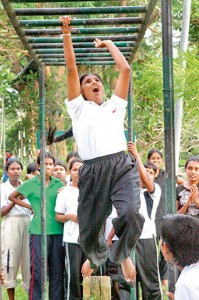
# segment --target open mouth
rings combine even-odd
[[[96,86],[91,90],[95,93],[99,92],[99,88]]]

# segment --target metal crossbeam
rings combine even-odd
[[[75,48],[74,50],[75,54],[78,53],[91,53],[95,54],[96,53],[100,53],[107,52],[107,50],[106,49],[90,48]],[[63,47],[62,49],[49,48],[45,49],[45,48],[43,49],[36,49],[36,54],[43,54],[64,53]],[[126,47],[120,48],[119,46],[119,50],[123,52],[123,53],[127,52],[131,52],[131,47]]]
[[[101,39],[102,38],[103,40],[110,39],[113,41],[118,41],[116,42],[123,41],[135,41],[137,40],[137,36],[127,35],[129,36],[90,36],[76,37],[72,38],[73,43],[80,42],[92,42],[97,38]],[[50,43],[54,44],[55,43],[59,43],[63,41],[63,37],[61,36],[56,38],[49,37],[35,38],[36,37],[30,38],[28,38],[28,42],[32,44],[33,43]]]
[[[124,18],[111,18],[85,19],[71,20],[71,26],[90,25],[104,25],[132,24],[141,24],[142,22],[142,18],[140,17],[128,17]],[[60,19],[43,20],[37,19],[39,20],[23,20],[19,21],[20,25],[22,26],[33,27],[52,26],[59,26],[59,27],[63,24],[58,20]]]
[[[33,49],[40,48],[47,48],[51,47],[58,48],[63,48],[63,43],[34,43],[32,44],[31,44]],[[95,47],[93,42],[91,43],[88,42],[84,43],[73,43],[73,47],[76,48],[89,48]],[[135,45],[135,42],[127,41],[123,42],[115,42],[114,44],[118,47],[131,47]]]
[[[72,19],[71,23],[72,27],[72,40],[74,45],[75,53],[82,53],[82,58],[86,58],[86,54],[92,54],[92,57],[97,59],[101,65],[99,53],[104,53],[108,54],[106,49],[96,49],[93,42],[96,37],[102,39],[111,39],[124,55],[128,51],[127,60],[131,63],[144,35],[146,29],[149,24],[151,16],[157,2],[157,0],[149,0],[148,5],[138,5],[134,6],[130,5],[122,6],[118,5],[119,1],[112,1],[110,7],[110,1],[106,1],[102,4],[100,0],[94,2],[100,4],[95,7],[87,7],[86,5],[82,7],[71,7],[70,3],[77,4],[84,1],[46,1],[28,0],[24,1],[14,0],[1,0],[4,7],[17,33],[33,59],[37,64],[46,63],[45,58],[41,55],[63,55],[63,40],[60,27],[62,25],[58,17],[61,15],[79,15],[88,16],[81,19]],[[15,7],[10,3],[36,3],[38,2],[44,3],[47,2],[53,2],[58,3],[63,2],[65,7],[60,7],[59,3],[56,7],[45,7],[21,8]],[[106,15],[107,17],[96,18],[95,15]],[[30,18],[24,20],[25,15]],[[44,16],[49,16],[48,20]],[[105,55],[101,57],[110,57]],[[37,20],[34,16],[38,16]],[[57,16],[56,20],[53,16]],[[104,5],[107,2],[106,7]],[[78,63],[84,63],[79,61]]]
[[[95,58],[102,57],[112,57],[110,53],[76,53],[76,58],[79,57],[97,57]],[[55,54],[41,54],[37,56],[40,58],[64,58],[64,53],[62,54],[63,53],[58,54],[54,53]],[[128,52],[124,53],[124,56],[127,57],[131,55],[131,52]]]
[[[16,9],[15,12],[17,16],[44,16],[59,15],[57,16],[64,15],[72,15],[101,14],[110,14],[139,13],[145,13],[146,11],[146,6],[130,6],[132,7],[126,6],[114,6],[116,7],[110,6],[112,7],[88,7],[68,8],[44,8]]]
[[[85,61],[81,62],[77,62],[77,65],[87,65],[89,66],[93,65],[97,66],[98,65],[115,65],[115,62],[113,61],[103,61],[99,62],[95,61],[97,62],[89,61]],[[48,62],[44,65],[50,65],[61,66],[65,66],[65,62]]]
[[[94,34],[119,34],[124,34],[139,33],[139,28],[137,27],[103,27],[97,28],[73,28],[72,30],[72,34],[78,35],[79,34],[87,34],[85,35]],[[24,29],[24,31],[25,35],[29,36],[34,35],[32,36],[45,35],[49,35],[47,36],[56,35],[60,35],[62,34],[61,29],[41,29],[37,28],[39,29]]]

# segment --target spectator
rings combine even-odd
[[[140,282],[141,287],[142,291],[142,300],[150,300],[148,299],[158,300],[163,299],[159,270],[158,257],[158,249],[157,245],[155,219],[157,208],[159,204],[161,195],[161,190],[159,185],[154,182],[155,178],[156,170],[156,166],[150,162],[143,164],[135,144],[129,141],[128,146],[129,152],[137,159],[141,182],[141,202],[140,213],[145,217],[145,221],[141,235],[136,245],[136,259],[137,281]]]
[[[48,267],[49,289],[49,299],[63,299],[64,295],[63,281],[64,265],[64,256],[62,244],[63,232],[63,225],[55,220],[55,211],[54,213],[56,199],[58,190],[63,186],[63,183],[58,179],[51,176],[54,166],[55,160],[51,153],[45,151],[45,170],[46,214],[46,224],[47,246],[47,259]],[[31,179],[27,181],[10,195],[9,198],[13,203],[27,208],[31,211],[35,211],[29,227],[30,235],[30,254],[31,276],[29,292],[29,300],[42,300],[41,281],[41,268],[42,264],[41,251],[41,202],[40,193],[41,185],[40,176],[36,175]],[[31,205],[27,204],[22,201],[23,197],[27,197]],[[40,154],[37,158],[38,167],[40,168],[40,162],[41,158]]]
[[[21,186],[22,182],[20,178],[23,168],[21,163],[18,159],[13,159],[7,161],[6,167],[6,171],[8,176],[8,180],[1,185],[1,216],[3,217],[2,224],[2,249],[3,255],[2,260],[2,264],[4,268],[4,286],[7,290],[8,296],[10,300],[15,299],[15,288],[17,284],[17,274],[20,266],[23,282],[23,287],[27,292],[29,288],[30,274],[29,241],[28,228],[29,225],[31,211],[27,208],[16,205],[9,201],[9,195],[17,188]],[[29,203],[26,198],[22,201],[28,205]]]
[[[73,159],[77,158],[81,158],[80,157],[77,151],[72,151],[70,152],[69,152],[66,158],[66,162],[69,170],[70,167],[70,163]],[[66,177],[66,184],[69,184],[71,180],[70,176],[70,172],[69,172]]]
[[[185,169],[187,180],[184,184],[178,186],[177,189],[177,212],[180,214],[184,214],[191,215],[191,216],[199,218],[199,157],[195,156],[191,156],[187,161],[185,165]]]
[[[53,176],[61,180],[64,185],[66,185],[66,178],[67,170],[66,165],[60,160],[59,159],[55,160],[55,162],[54,167],[52,171],[52,176]]]
[[[27,174],[25,176],[25,180],[27,180],[34,177],[36,175],[40,173],[37,167],[37,163],[35,162],[31,163],[29,163],[27,167]]]
[[[163,156],[159,149],[153,148],[148,152],[148,161],[152,163],[157,167],[156,171],[155,178],[154,182],[158,184],[160,186],[161,190],[161,196],[159,204],[157,209],[156,218],[155,222],[156,222],[157,237],[159,241],[160,235],[160,225],[163,218],[166,214],[166,197],[165,193],[166,183],[166,174],[165,170],[161,168],[161,166],[163,162]],[[168,283],[167,264],[163,256],[161,250],[160,253],[159,266],[162,285],[167,287]],[[182,184],[184,180],[179,177],[177,177],[177,184]]]
[[[79,169],[82,165],[81,159],[76,158],[72,160],[69,168],[71,177],[71,181],[63,190],[58,193],[56,203],[55,209],[56,215],[56,220],[59,222],[64,223],[64,229],[63,240],[65,247],[66,262],[67,284],[67,300],[81,300],[83,296],[82,281],[81,269],[83,264],[86,259],[82,249],[78,243],[79,229],[77,217],[78,198],[79,194],[78,183],[78,173]]]
[[[199,220],[187,215],[182,215],[177,214],[173,215],[167,215],[163,220],[161,224],[160,233],[161,238],[160,243],[161,250],[166,260],[175,264],[181,273],[176,283],[174,295],[169,292],[168,295],[171,300],[198,300],[199,298],[199,232]]]

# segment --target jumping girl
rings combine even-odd
[[[127,98],[131,73],[130,67],[123,55],[110,39],[102,41],[96,37],[94,43],[96,48],[106,48],[111,54],[119,70],[119,76],[114,93],[110,100],[104,102],[104,87],[101,78],[96,74],[85,74],[79,79],[75,56],[71,36],[72,27],[70,25],[71,19],[70,15],[61,17],[65,59],[67,70],[67,88],[68,98],[66,101],[67,110],[72,120],[73,134],[77,144],[79,155],[84,162],[79,174],[79,196],[78,217],[79,229],[80,233],[79,240],[80,245],[88,259],[87,261],[88,267],[93,269],[104,263],[109,258],[116,263],[121,263],[125,279],[129,282],[134,282],[136,274],[135,268],[130,258],[130,253],[141,233],[143,224],[143,218],[139,213],[140,202],[139,179],[137,164],[131,157],[124,153],[127,148],[124,132],[124,121],[127,103]],[[112,203],[117,210],[118,218],[113,220],[113,224],[116,234],[120,238],[112,246],[109,254],[109,248],[105,239],[103,226],[112,209]],[[89,275],[84,267],[85,276]]]

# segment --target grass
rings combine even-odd
[[[28,296],[27,292],[25,292],[23,288],[18,284],[16,288],[15,289],[15,299],[18,300],[28,300]],[[2,291],[2,300],[9,300],[7,293],[7,290],[3,288]]]
[[[19,275],[17,279],[17,285],[15,289],[15,299],[18,300],[28,300],[28,294],[23,288],[21,285],[22,281],[20,277],[22,276]],[[4,288],[2,288],[2,298],[0,298],[0,299],[5,300],[9,300],[7,293],[7,290]]]

